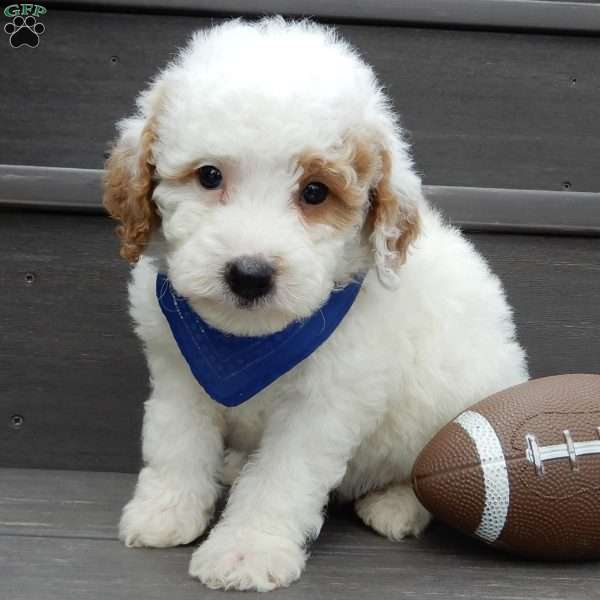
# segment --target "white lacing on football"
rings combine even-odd
[[[530,433],[526,434],[525,439],[527,447],[526,452],[526,457],[528,461],[534,464],[537,475],[543,478],[544,472],[544,461],[563,459],[569,458],[572,470],[579,471],[577,460],[578,456],[584,456],[594,454],[600,454],[600,427],[597,426],[598,440],[593,440],[578,442],[574,442],[568,429],[562,432],[565,442],[562,444],[558,444],[546,446],[540,446],[535,435]]]
[[[480,460],[483,473],[485,492],[485,502],[481,521],[475,533],[480,538],[490,543],[496,541],[500,535],[505,525],[508,511],[510,496],[510,490],[506,463],[500,440],[488,420],[479,413],[472,411],[465,411],[454,421],[461,426],[471,438],[476,448]]]

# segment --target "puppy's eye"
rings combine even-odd
[[[211,190],[219,188],[222,184],[223,178],[221,171],[217,168],[211,165],[206,165],[197,170],[199,183],[205,188]]]
[[[326,185],[318,182],[311,182],[302,190],[301,197],[302,201],[308,204],[313,205],[320,204],[325,201],[328,195],[329,191]]]

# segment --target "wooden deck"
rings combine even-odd
[[[0,599],[5,600],[152,600],[223,599],[223,593],[210,591],[186,573],[193,546],[159,550],[125,548],[117,539],[116,528],[121,508],[131,493],[135,479],[128,474],[70,471],[2,469],[0,473]],[[600,597],[600,565],[596,563],[572,564],[537,563],[509,558],[435,523],[421,539],[391,543],[363,526],[348,507],[332,507],[321,536],[313,546],[306,571],[300,580],[287,589],[273,592],[268,596],[274,600],[317,600],[321,598],[347,600],[425,599],[496,600],[589,600]],[[246,593],[243,598],[255,598],[260,594]]]

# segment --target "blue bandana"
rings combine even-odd
[[[224,333],[210,326],[193,310],[185,299],[177,294],[166,276],[158,273],[156,283],[156,293],[159,304],[169,324],[176,343],[195,377],[207,393],[216,401],[228,407],[237,406],[252,397],[314,352],[334,331],[351,307],[361,286],[362,281],[349,283],[342,289],[333,291],[325,304],[308,319],[293,322],[280,332],[263,336],[238,336]]]

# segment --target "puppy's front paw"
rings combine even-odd
[[[417,499],[411,487],[407,484],[395,484],[384,490],[371,492],[356,502],[355,510],[364,523],[382,535],[393,541],[397,541],[409,536],[418,536],[425,528],[430,520],[430,515]]]
[[[263,533],[252,529],[242,529],[236,530],[228,526],[218,526],[204,543],[197,549],[192,558],[189,573],[212,589],[255,590],[261,592],[287,586],[298,579],[304,567],[306,558],[302,548],[288,539]]]
[[[168,547],[190,543],[199,537],[205,529],[212,515],[213,502],[211,493],[207,495],[178,487],[168,483],[150,468],[146,467],[141,471],[134,498],[124,507],[119,527],[119,538],[129,547]]]

